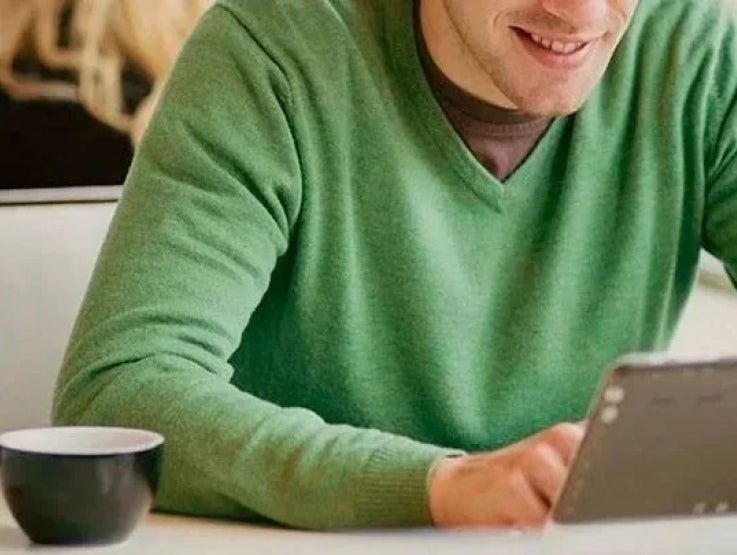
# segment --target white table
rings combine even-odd
[[[56,552],[62,555],[77,553],[156,554],[257,554],[262,555],[303,553],[319,555],[335,553],[346,554],[433,554],[494,555],[541,554],[559,555],[582,554],[590,555],[621,554],[690,554],[719,555],[737,553],[737,516],[577,526],[550,526],[540,533],[442,532],[431,530],[396,530],[369,532],[321,533],[296,531],[238,523],[153,514],[147,518],[128,541],[118,545],[88,548],[32,546],[14,522],[3,499],[0,503],[0,553]]]

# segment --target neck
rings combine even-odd
[[[511,101],[502,94],[489,75],[469,49],[447,11],[442,0],[417,0],[419,4],[420,25],[428,52],[434,62],[447,78],[467,92],[491,104],[510,110],[519,109]]]

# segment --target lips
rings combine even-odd
[[[587,39],[572,37],[568,38],[562,37],[553,37],[540,34],[517,27],[511,28],[519,35],[521,35],[535,43],[535,44],[556,54],[563,55],[570,55],[586,47],[589,43],[593,42],[593,39]]]
[[[529,33],[529,37],[537,44],[558,54],[566,55],[571,54],[585,46],[587,43],[582,41],[580,42],[565,42],[546,38],[534,33]]]
[[[548,36],[512,26],[512,29],[526,51],[542,65],[550,69],[569,71],[575,70],[583,66],[588,58],[593,46],[598,40],[579,37]]]

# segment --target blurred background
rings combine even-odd
[[[115,208],[135,148],[145,128],[175,56],[202,13],[210,6],[213,0],[0,0],[0,430],[45,424],[48,420],[54,379],[97,254]]]
[[[212,0],[0,0],[0,141],[3,157],[0,167],[0,183],[3,189],[32,189],[89,185],[119,185],[123,180],[135,145],[142,134],[172,62],[188,33]]]
[[[211,0],[0,0],[0,430],[47,424],[53,384],[69,333],[120,193],[120,189],[136,145],[148,121],[168,71],[183,41]],[[672,347],[673,353],[693,356],[737,353],[737,298],[719,262],[705,254],[696,288]]]

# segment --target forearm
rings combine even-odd
[[[194,514],[242,518],[255,514],[295,527],[318,528],[417,525],[429,524],[426,481],[431,463],[447,451],[386,433],[326,424],[311,412],[300,409],[283,409],[244,393],[180,357],[162,354],[101,371],[91,368],[83,369],[62,385],[53,416],[56,424],[98,424],[142,427],[158,431],[166,437],[164,464],[156,505],[159,509]]]

